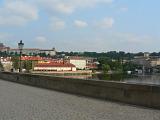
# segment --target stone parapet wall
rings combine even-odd
[[[91,97],[102,99],[111,100],[127,103],[131,104],[138,105],[160,109],[160,86],[156,85],[133,84],[116,82],[110,82],[101,80],[90,80],[76,79],[66,78],[47,76],[43,75],[25,74],[13,73],[5,72],[1,72],[0,75],[0,79],[6,80],[9,81],[38,87],[55,90],[64,92],[69,93],[81,95]]]

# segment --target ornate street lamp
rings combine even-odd
[[[22,72],[22,65],[21,60],[22,52],[24,45],[24,44],[21,39],[19,44],[18,42],[18,45],[20,53],[20,61],[19,72]]]

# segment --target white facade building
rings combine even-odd
[[[86,69],[86,67],[87,63],[85,59],[70,59],[69,62],[74,65],[75,65],[77,69]]]
[[[5,71],[6,71],[10,72],[13,67],[12,64],[13,64],[11,60],[11,57],[5,57],[7,58],[1,57],[0,56],[0,60],[3,66],[4,70]]]
[[[159,66],[160,66],[160,58],[158,58],[156,59],[150,60],[150,63],[152,67]]]
[[[51,67],[34,67],[34,71],[76,71],[76,67],[64,67],[58,66],[60,67],[53,66],[49,66]]]
[[[55,56],[56,55],[56,51],[54,47],[53,49],[43,49],[42,51],[42,49],[38,51],[41,53],[45,53],[46,55]]]

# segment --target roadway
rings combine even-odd
[[[160,120],[160,110],[158,110],[147,108],[140,107],[106,101],[90,98],[79,96],[63,93],[55,91],[28,86],[23,85],[6,81],[0,80],[0,120]]]

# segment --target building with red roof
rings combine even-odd
[[[44,59],[42,57],[34,56],[23,56],[22,55],[21,60],[26,61],[40,61]]]
[[[76,66],[70,63],[62,62],[48,62],[46,63],[39,63],[35,65],[34,70],[35,71],[76,71]]]

